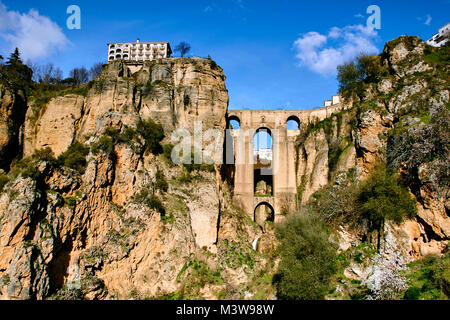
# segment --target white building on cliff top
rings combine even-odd
[[[449,41],[450,31],[450,23],[447,23],[446,25],[440,28],[438,33],[434,34],[431,39],[427,40],[426,43],[432,46],[436,47],[440,47],[444,45]]]
[[[135,43],[127,42],[129,43],[107,43],[108,47],[108,62],[124,59],[123,60],[140,62],[163,58],[169,58],[172,52],[169,42],[140,42],[138,38]]]

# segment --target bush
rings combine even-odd
[[[158,170],[156,174],[155,189],[163,191],[163,192],[167,192],[169,186],[167,181],[165,178],[164,174]]]
[[[450,299],[450,254],[448,252],[441,257],[436,255],[429,255],[419,260],[413,262],[408,265],[409,269],[406,275],[409,281],[410,287],[406,292],[403,299],[418,300],[443,299]]]
[[[287,218],[284,222],[276,226],[276,235],[280,243],[278,249],[281,260],[274,281],[277,288],[277,296],[281,299],[300,300],[323,299],[328,292],[331,278],[336,270],[337,257],[336,250],[336,246],[330,242],[328,230],[318,216],[318,215],[310,211],[304,213],[295,215]]]
[[[58,157],[58,162],[63,165],[67,167],[75,170],[82,174],[85,172],[86,166],[86,157],[89,152],[89,148],[80,142],[74,141],[68,148],[65,152]]]
[[[45,147],[47,148],[40,149],[35,151],[32,157],[34,159],[36,159],[44,161],[54,161],[55,159],[54,153],[53,152],[50,147]]]
[[[156,210],[161,214],[159,215],[164,216],[165,214],[165,209],[161,201],[156,195],[152,194],[148,197],[148,198],[146,203],[148,207]]]
[[[1,193],[4,187],[9,181],[9,179],[7,175],[3,173],[0,173],[0,191]]]
[[[218,66],[216,62],[210,57],[212,56],[208,56],[207,58],[209,62],[210,68],[214,70],[218,68]]]
[[[178,181],[178,182],[186,184],[192,182],[194,179],[194,175],[193,177],[189,171],[185,172],[182,173],[184,174],[182,174],[175,179]]]
[[[151,152],[154,154],[162,153],[163,149],[160,143],[165,138],[163,127],[159,124],[155,123],[151,118],[147,120],[139,120],[136,129],[125,126],[123,132],[116,128],[110,127],[106,128],[104,135],[97,142],[92,145],[91,151],[95,154],[102,150],[106,153],[111,153],[115,144],[124,143],[133,146],[135,142],[140,142],[139,135],[144,141],[144,146],[146,150]]]
[[[340,174],[335,178],[339,180],[339,184],[324,188],[314,193],[310,202],[310,206],[328,223],[338,225],[344,223],[352,226],[361,225],[361,219],[357,204],[357,189],[354,171],[350,171],[346,174]]]
[[[48,162],[52,165],[57,164],[54,155],[53,151],[48,147],[34,151],[33,156],[23,158],[17,161],[13,161],[9,175],[13,179],[20,175],[25,178],[30,178],[36,181],[41,173],[37,170],[37,165],[40,161],[44,161]]]
[[[114,145],[113,139],[109,136],[107,135],[103,135],[99,140],[91,145],[91,151],[94,155],[101,151],[106,152],[104,153],[109,154],[113,151]]]
[[[148,187],[144,187],[134,196],[133,201],[133,202],[137,203],[144,204],[150,208],[158,211],[162,218],[165,214],[165,209],[160,199],[150,191]]]
[[[357,198],[359,203],[361,215],[368,220],[372,229],[380,229],[386,219],[399,223],[406,217],[411,218],[416,215],[417,209],[415,201],[409,193],[407,188],[400,182],[396,174],[386,168],[385,164],[381,164],[374,168],[373,172],[367,180],[361,183],[357,193]]]
[[[174,147],[174,145],[172,144],[166,144],[164,145],[163,146],[163,155],[165,159],[172,163],[172,159],[171,157],[172,151]]]
[[[339,84],[339,93],[346,99],[353,98],[351,97],[357,96],[361,97],[363,94],[363,85],[362,87],[363,74],[354,61],[349,62],[337,67],[338,72],[337,77]]]
[[[198,164],[194,163],[195,157],[195,153],[191,153],[191,162],[189,163],[183,163],[183,165],[187,170],[187,171],[191,172],[196,170],[199,171],[214,172],[214,164],[210,164],[204,163],[205,159],[204,157],[202,163]],[[200,150],[197,154],[201,155],[202,154]]]
[[[146,149],[154,154],[158,154],[162,152],[162,147],[160,143],[165,137],[163,128],[160,124],[156,123],[151,119],[143,121],[142,119],[138,122],[136,131],[138,132],[145,141]]]
[[[416,287],[410,287],[406,292],[404,298],[406,300],[419,300],[420,294],[420,288]]]

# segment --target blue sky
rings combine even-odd
[[[390,1],[344,1],[244,0],[142,1],[128,2],[111,0],[107,1],[56,1],[0,0],[0,54],[7,56],[14,46],[23,47],[24,58],[30,58],[35,62],[42,64],[50,61],[62,68],[66,76],[71,68],[82,65],[89,67],[96,62],[106,61],[106,42],[133,41],[138,37],[143,41],[169,41],[173,47],[181,41],[190,42],[192,49],[189,55],[205,57],[209,55],[223,68],[227,78],[226,83],[230,97],[230,109],[305,109],[322,106],[324,101],[337,92],[335,65],[339,62],[350,59],[360,51],[380,53],[385,42],[404,34],[418,36],[426,40],[440,27],[449,22],[450,0],[418,1],[414,0]],[[66,27],[67,7],[74,4],[81,8],[81,30],[70,30]],[[367,31],[366,21],[370,14],[365,12],[369,5],[378,5],[381,10],[381,30]]]

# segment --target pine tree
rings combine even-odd
[[[8,65],[12,65],[23,64],[22,60],[20,58],[20,53],[18,48],[16,47],[14,52],[10,55],[10,57],[6,63]]]

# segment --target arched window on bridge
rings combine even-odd
[[[256,130],[256,131],[253,138],[253,144],[254,150],[255,155],[259,155],[261,159],[264,158],[271,161],[272,159],[272,135],[270,129],[266,128],[263,127]]]
[[[289,117],[288,118],[286,122],[286,126],[287,130],[299,130],[300,128],[300,121],[298,117],[293,115]]]
[[[262,229],[265,232],[272,224],[274,222],[275,214],[273,207],[267,202],[261,202],[255,207],[254,214],[254,220]]]
[[[236,130],[240,129],[240,119],[236,116],[229,116],[228,119],[227,128],[230,129]]]
[[[267,128],[259,128],[255,133],[253,138],[254,160],[254,193],[256,197],[273,197],[273,183],[272,160],[272,154],[273,148],[271,131]]]

